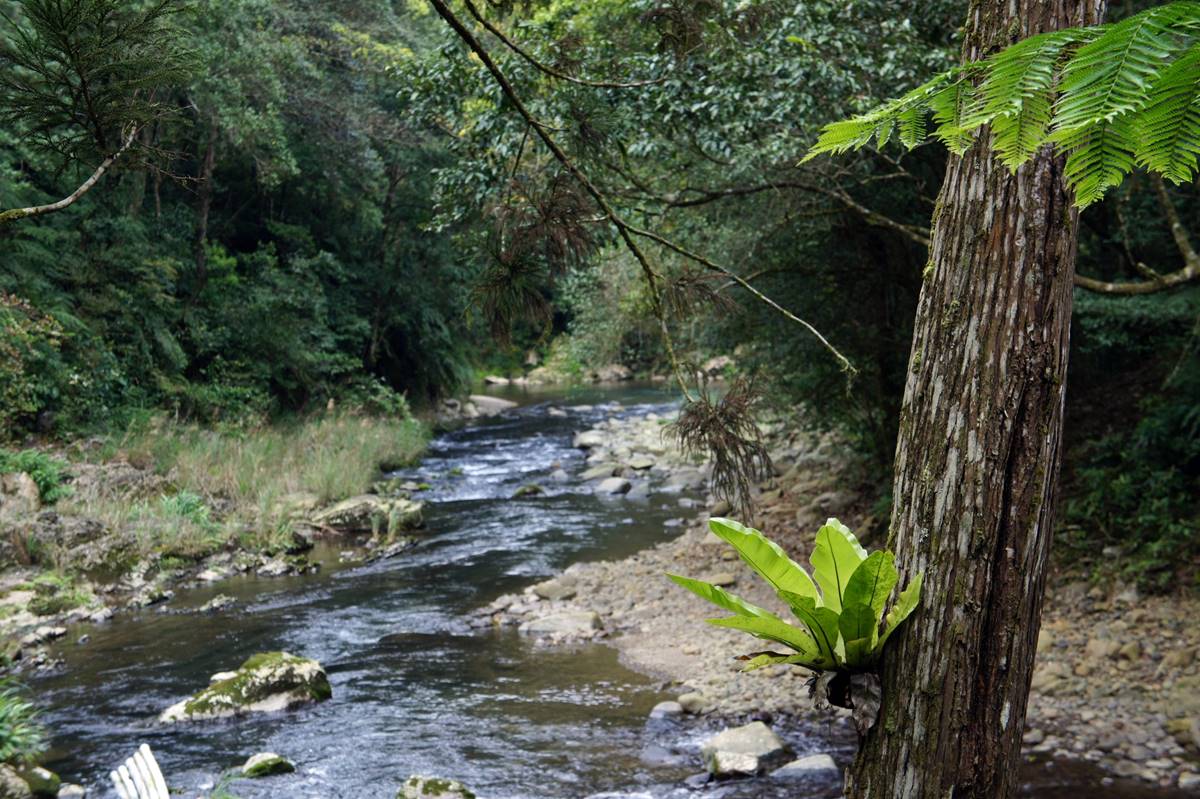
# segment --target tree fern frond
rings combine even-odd
[[[897,99],[889,102],[867,113],[826,125],[817,141],[800,163],[804,163],[823,153],[839,154],[865,146],[874,138],[881,147],[895,130],[904,145],[911,148],[925,139],[925,119],[932,97],[961,76],[962,68],[955,68],[941,74]]]
[[[1004,164],[1012,170],[1033,154],[1045,141],[1053,110],[1053,87],[1057,64],[1064,50],[1070,46],[1097,38],[1101,34],[1094,29],[1074,28],[1032,36],[995,55],[987,64],[987,76],[980,88],[981,104],[966,122],[970,127],[990,122],[993,135],[993,142]]]
[[[1145,103],[1147,86],[1154,82],[1173,56],[1186,46],[1183,31],[1200,23],[1200,2],[1176,2],[1152,8],[1107,28],[1102,35],[1080,49],[1064,67],[1060,89],[1061,95],[1055,111],[1054,131],[1069,131],[1110,120],[1121,114],[1137,110]]]
[[[1074,190],[1077,205],[1082,208],[1102,198],[1107,189],[1118,186],[1135,165],[1135,143],[1136,129],[1131,115],[1123,115],[1111,121],[1093,125],[1060,139],[1060,147],[1069,153],[1064,173],[1068,183]]]
[[[974,139],[972,127],[967,124],[969,114],[976,105],[976,91],[971,82],[965,79],[960,79],[933,95],[929,101],[936,126],[933,133],[952,152],[960,155],[968,149]]]
[[[1139,115],[1137,134],[1137,163],[1147,169],[1161,173],[1163,177],[1176,183],[1191,181],[1195,173],[1200,152],[1200,44],[1196,44],[1165,71],[1150,89],[1147,103]]]

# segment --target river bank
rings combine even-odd
[[[1200,604],[1195,598],[1139,597],[1133,587],[1093,583],[1059,564],[1050,580],[1025,736],[1027,753],[1032,758],[1078,759],[1094,763],[1116,777],[1190,789],[1200,788],[1200,625],[1195,624]],[[845,724],[816,710],[807,698],[805,671],[776,666],[744,674],[736,657],[754,648],[747,637],[702,623],[712,610],[666,580],[665,572],[682,573],[729,587],[749,601],[784,612],[778,601],[729,548],[705,530],[706,512],[691,512],[678,537],[619,561],[575,564],[554,579],[497,600],[477,614],[476,623],[519,627],[550,645],[602,638],[617,648],[623,664],[670,682],[688,713],[734,720],[765,713]],[[855,487],[854,467],[833,435],[775,430],[771,437],[776,476],[758,486],[758,526],[803,562],[812,545],[812,536],[827,516],[837,516],[855,529],[866,529],[869,510]],[[597,467],[591,479],[637,483],[648,469],[665,488],[704,476],[703,464],[687,463],[660,434],[664,418],[611,420],[575,438]],[[729,510],[710,501],[708,511],[721,516]]]
[[[421,524],[420,486],[380,480],[383,473],[415,462],[428,442],[428,427],[412,418],[393,419],[332,412],[291,424],[249,429],[206,429],[157,417],[120,435],[26,450],[19,457],[29,471],[7,473],[0,503],[0,639],[7,668],[48,670],[58,665],[43,646],[65,635],[68,625],[107,622],[119,613],[167,605],[178,590],[216,584],[236,575],[279,577],[313,572],[321,565],[307,556],[320,539],[334,537],[351,549],[397,546],[400,531]],[[233,603],[231,598],[217,594],[200,612],[216,611]]]

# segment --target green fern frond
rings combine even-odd
[[[976,112],[966,121],[969,128],[990,122],[993,135],[993,142],[1004,164],[1014,170],[1034,153],[1045,141],[1053,110],[1053,88],[1056,66],[1064,50],[1070,46],[1096,38],[1099,31],[1075,28],[1036,35],[1020,42],[994,56],[987,64],[987,77],[980,88],[982,101]]]
[[[1060,146],[1069,153],[1064,173],[1068,183],[1074,190],[1077,205],[1083,208],[1102,198],[1108,189],[1119,185],[1135,165],[1136,130],[1131,115],[1123,115],[1110,122],[1104,122],[1078,131],[1061,139]]]
[[[1158,82],[1151,87],[1148,100],[1138,119],[1136,159],[1138,164],[1176,183],[1191,182],[1197,168],[1197,160],[1200,153],[1200,44],[1193,47],[1163,72]]]
[[[1102,35],[1080,49],[1064,67],[1054,125],[1056,133],[1075,130],[1106,121],[1139,108],[1146,103],[1147,88],[1171,60],[1185,45],[1184,31],[1200,23],[1200,2],[1176,2],[1152,8],[1107,28]]]
[[[936,126],[933,133],[952,152],[960,155],[968,149],[973,140],[973,126],[968,125],[968,115],[977,104],[975,87],[967,80],[963,79],[953,83],[931,97],[929,103]]]

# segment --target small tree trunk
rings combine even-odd
[[[202,291],[207,281],[207,240],[208,224],[213,195],[212,181],[215,168],[215,151],[218,129],[214,119],[209,128],[206,147],[201,160],[197,181],[197,197],[196,220],[193,243],[193,249],[196,272],[195,293]]]
[[[918,309],[895,463],[890,545],[897,553],[905,579],[924,571],[922,603],[884,655],[882,708],[847,778],[847,795],[859,799],[1003,799],[1016,793],[1024,717],[1036,645],[1054,512],[1054,491],[1059,467],[1078,217],[1063,178],[1063,162],[1047,148],[1013,175],[994,158],[986,136],[961,157],[951,157],[935,215],[930,259]],[[970,5],[963,58],[974,61],[1033,33],[1100,21],[1105,0],[977,0]]]

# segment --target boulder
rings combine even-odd
[[[18,768],[18,774],[35,797],[57,797],[61,784],[61,780],[57,774],[39,766],[24,768]]]
[[[36,483],[29,475],[23,472],[0,474],[0,517],[30,516],[37,513],[41,506],[41,499],[40,492]]]
[[[366,494],[343,500],[315,514],[311,519],[314,524],[346,532],[362,532],[384,530],[391,532],[419,527],[422,523],[424,503],[404,498],[389,498]]]
[[[13,767],[6,764],[0,764],[0,799],[32,799],[33,794],[28,784],[21,778]]]
[[[596,487],[594,491],[598,494],[603,494],[614,495],[627,493],[631,488],[632,485],[630,481],[621,477],[611,477],[601,481]]]
[[[233,675],[214,682],[198,693],[164,710],[158,720],[163,723],[220,718],[259,712],[281,711],[298,705],[327,700],[333,695],[325,671],[317,661],[300,657],[284,652],[269,652],[255,655],[246,660]]]
[[[754,774],[767,770],[786,762],[789,752],[780,738],[763,722],[757,721],[743,726],[727,729],[703,742],[701,746],[701,754],[708,771],[715,776],[726,776]]]
[[[680,695],[677,701],[685,712],[690,714],[697,715],[701,714],[704,710],[707,704],[706,698],[700,692],[690,692]]]
[[[613,382],[626,381],[632,379],[632,373],[630,369],[620,364],[611,364],[599,368],[589,373],[592,380],[596,382]]]
[[[572,598],[576,595],[577,578],[568,575],[563,576],[536,584],[532,589],[534,593],[542,599],[551,600],[564,600]]]
[[[673,701],[665,701],[656,704],[650,713],[650,719],[657,719],[676,718],[682,715],[684,711],[680,703]]]
[[[645,500],[649,498],[650,492],[649,484],[645,481],[640,481],[633,484],[629,490],[625,495],[627,499],[636,500]]]
[[[606,462],[591,467],[582,472],[581,479],[588,481],[613,477],[618,467],[615,464]]]
[[[85,788],[81,785],[68,783],[61,786],[57,794],[57,799],[84,799],[87,793]]]
[[[585,636],[602,628],[602,623],[598,614],[593,611],[570,611],[542,617],[525,622],[518,627],[519,632],[530,635],[547,636]]]
[[[827,754],[813,754],[795,760],[773,771],[770,776],[774,779],[783,780],[807,780],[811,779],[832,780],[840,778],[841,772],[832,757]]]
[[[638,454],[629,459],[628,466],[632,469],[639,471],[649,469],[655,465],[656,461],[653,457],[643,454]]]
[[[485,395],[469,395],[470,402],[473,403],[477,411],[480,416],[494,416],[511,409],[517,407],[517,403],[512,401],[496,397]]]
[[[476,799],[476,795],[464,785],[456,780],[418,775],[411,775],[397,794],[397,799]]]
[[[565,483],[569,481],[570,477],[568,473],[563,468],[558,468],[551,472],[549,476],[550,480],[557,483]]]
[[[573,440],[573,447],[584,449],[588,449],[605,445],[609,439],[608,435],[604,432],[600,430],[588,430],[577,434]]]
[[[243,776],[250,778],[257,778],[295,772],[295,765],[287,759],[277,754],[269,752],[254,754],[246,761],[241,770]]]

